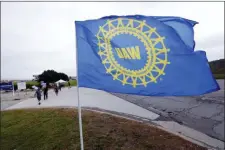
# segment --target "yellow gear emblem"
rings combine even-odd
[[[156,28],[153,28],[146,24],[145,20],[141,21],[133,19],[123,18],[116,18],[118,19],[109,20],[102,26],[99,27],[99,30],[96,36],[98,40],[98,49],[99,49],[98,53],[102,61],[102,63],[105,67],[107,73],[112,75],[113,80],[118,80],[124,85],[131,85],[134,87],[138,86],[138,85],[146,87],[148,83],[154,82],[152,83],[157,83],[157,79],[162,75],[166,75],[165,74],[164,70],[167,64],[171,64],[169,63],[167,53],[170,51],[166,47],[164,43],[164,37],[161,37],[157,32]],[[127,68],[118,62],[114,55],[111,41],[115,36],[126,35],[132,36],[136,38],[143,44],[146,54],[146,60],[142,67],[138,69]],[[130,52],[130,55],[126,52],[123,54],[127,54],[123,57],[130,59],[135,57],[133,54],[139,50],[137,49]],[[136,59],[141,59],[137,53]],[[119,50],[120,57],[123,56],[120,51]],[[163,55],[163,58],[158,57]],[[132,50],[129,47],[128,50]]]

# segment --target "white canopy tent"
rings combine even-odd
[[[62,83],[68,82],[66,81],[65,81],[61,79],[56,82],[57,84]]]
[[[38,89],[38,87],[34,86],[31,87],[36,90]]]

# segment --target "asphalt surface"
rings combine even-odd
[[[154,112],[162,116],[156,120],[168,120],[175,121],[181,124],[183,124],[189,127],[204,133],[211,137],[224,141],[224,84],[224,80],[217,80],[220,86],[221,90],[219,91],[204,95],[191,97],[160,97],[142,96],[122,94],[114,93],[110,93],[130,102],[149,110]]]
[[[112,94],[99,90],[92,89],[86,88],[79,88],[79,96],[81,107],[88,109],[96,110],[105,111],[109,113],[113,113],[118,115],[127,117],[128,116],[134,118],[144,119],[149,121],[152,120],[156,120],[159,116],[158,114],[154,113],[134,104],[112,95]],[[35,98],[28,98],[16,104],[1,110],[19,109],[32,108],[60,107],[66,108],[71,107],[75,108],[78,107],[78,100],[77,87],[73,87],[71,88],[63,88],[57,95],[51,90],[49,91],[47,100],[43,100],[43,94],[42,96],[41,105],[38,105],[38,100]],[[4,103],[7,103],[7,100],[5,100]]]
[[[4,93],[2,91],[0,97],[1,101],[1,110],[3,110],[8,107],[12,106],[29,98],[33,98],[34,96],[35,91],[29,91],[25,92],[16,92],[15,91],[14,96],[12,92],[10,92]]]

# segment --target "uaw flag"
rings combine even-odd
[[[94,20],[80,21],[75,21],[77,53],[79,87],[84,87],[98,89],[110,92],[144,95],[161,96],[186,96],[203,94],[219,90],[219,86],[212,75],[205,52],[203,51],[194,51],[195,44],[193,27],[197,22],[178,17],[159,17],[135,15],[133,16],[109,16]]]

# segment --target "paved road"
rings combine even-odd
[[[29,91],[25,92],[15,92],[14,97],[12,93],[12,92],[3,93],[3,91],[0,96],[1,102],[1,110],[3,110],[11,106],[16,105],[16,104],[28,99],[33,98],[34,98],[34,95],[35,91]],[[55,93],[54,92],[53,90],[49,90],[49,94],[51,95]]]
[[[14,97],[12,93],[13,92],[9,92],[5,93],[1,92],[1,110],[2,110],[8,107],[16,104],[28,98],[30,98],[34,96],[34,92],[28,91],[30,92],[19,92],[21,93],[15,92]]]
[[[191,97],[159,97],[141,96],[131,95],[119,94],[111,93],[117,96],[137,105],[152,111],[161,115],[161,117],[157,120],[172,120],[197,130],[217,139],[224,141],[224,80],[218,80],[221,90],[219,91],[204,95]]]
[[[134,104],[128,102],[122,99],[112,95],[109,93],[103,91],[85,88],[79,88],[79,93],[81,104],[82,107],[89,108],[94,108],[94,109],[98,108],[98,110],[103,110],[109,112],[116,112],[117,115],[121,115],[142,118],[150,120],[154,120],[159,117],[159,115],[154,113]],[[35,108],[48,107],[77,107],[78,105],[77,92],[77,88],[75,87],[69,88],[71,89],[65,88],[61,90],[57,97],[53,91],[50,91],[49,94],[48,100],[43,100],[43,96],[41,101],[41,105],[38,105],[38,102],[36,98],[29,98],[21,102],[6,108],[7,109]],[[137,111],[132,111],[135,110]]]

